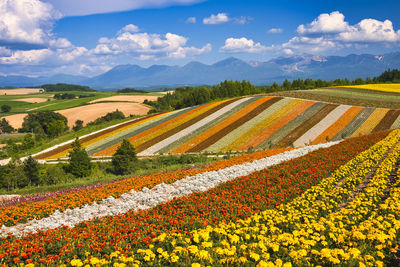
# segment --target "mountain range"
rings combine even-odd
[[[153,65],[147,68],[136,65],[119,65],[104,73],[94,77],[89,77],[59,74],[49,77],[39,77],[35,78],[23,76],[0,76],[0,86],[36,86],[47,83],[70,83],[90,86],[95,89],[110,90],[128,87],[141,88],[149,88],[172,87],[190,85],[209,85],[218,83],[224,80],[248,80],[257,85],[270,84],[275,81],[279,83],[286,79],[308,78],[330,80],[338,78],[347,78],[351,80],[359,77],[364,78],[377,76],[387,69],[400,68],[400,51],[381,55],[362,54],[358,55],[353,54],[346,56],[324,56],[306,55],[275,58],[265,62],[255,61],[244,61],[233,57],[223,60],[211,65],[207,65],[199,62],[193,61],[183,66]]]

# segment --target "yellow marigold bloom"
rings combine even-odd
[[[278,259],[275,261],[276,266],[281,267],[283,264],[282,260]]]
[[[331,253],[330,249],[326,248],[323,248],[320,252],[321,256],[324,257],[329,258],[331,257]]]
[[[384,265],[385,264],[381,261],[376,261],[375,264],[379,267],[383,267]]]
[[[194,254],[198,252],[199,250],[197,246],[193,245],[189,246],[187,248],[190,253]]]
[[[124,263],[115,263],[114,262],[113,267],[124,267],[127,265]]]
[[[279,244],[273,244],[272,248],[274,252],[275,252],[279,251]]]
[[[292,267],[292,263],[291,262],[287,262],[283,264],[283,267]]]
[[[349,251],[353,258],[357,258],[361,253],[357,248],[350,248],[350,249]]]
[[[270,262],[266,262],[262,260],[257,264],[257,267],[274,267],[275,265],[274,263]]]
[[[379,256],[382,260],[383,259],[385,258],[384,254],[380,251],[377,252],[378,258]]]
[[[98,258],[94,257],[90,259],[90,264],[95,265],[96,265],[101,262],[100,261]]]
[[[157,250],[157,254],[158,252],[159,254],[163,253],[163,249],[161,248],[157,248],[156,252]]]
[[[247,262],[247,258],[246,258],[242,256],[238,259],[239,263],[243,263],[242,264]]]
[[[198,254],[198,257],[203,260],[203,259],[207,259],[211,258],[208,252],[209,251],[204,250],[200,250]]]
[[[199,234],[195,231],[193,234],[193,240],[195,243],[199,243],[200,242],[199,238]]]
[[[73,266],[77,266],[78,267],[83,266],[83,264],[81,260],[79,259],[73,259],[73,261],[72,259],[70,263],[72,267]]]
[[[258,261],[260,259],[260,255],[254,252],[250,252],[250,255],[249,256],[256,261]]]
[[[240,240],[239,236],[235,235],[229,235],[229,239],[231,243],[235,244],[239,242]]]
[[[179,260],[179,256],[175,255],[176,254],[171,254],[170,259],[171,263],[174,263],[178,261]]]
[[[201,264],[197,263],[193,263],[192,262],[191,267],[201,267]]]
[[[247,249],[247,246],[243,244],[241,246],[240,244],[240,249],[245,250]]]
[[[34,267],[34,264],[32,263],[25,265],[25,267]]]
[[[213,245],[212,241],[208,242],[202,242],[201,246],[205,248],[209,248],[213,247]]]

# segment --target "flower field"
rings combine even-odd
[[[152,208],[126,212],[117,216],[110,216],[83,221],[71,228],[63,227],[25,234],[21,237],[11,235],[0,238],[0,265],[56,265],[83,266],[112,265],[116,266],[133,265],[226,265],[280,265],[284,264],[303,265],[318,263],[333,264],[338,260],[346,264],[380,262],[387,265],[393,258],[393,250],[397,251],[398,199],[396,172],[399,153],[400,131],[393,131],[386,138],[387,132],[352,138],[322,149],[311,151],[298,157],[223,183],[205,191],[200,191],[162,203]],[[19,203],[13,207],[0,207],[2,224],[12,225],[31,220],[31,212],[38,220],[50,215],[54,208],[69,214],[68,208],[78,207],[113,196],[117,197],[132,189],[139,190],[145,186],[151,188],[163,182],[169,183],[197,173],[216,170],[240,164],[245,169],[252,160],[268,157],[281,157],[296,150],[287,151],[281,149],[254,153],[241,157],[218,162],[204,168],[132,178],[105,185],[99,188],[86,188],[79,191],[61,194],[36,202]]]
[[[114,128],[107,129],[86,137],[82,139],[82,144],[91,156],[96,157],[111,156],[124,138],[128,139],[135,147],[139,155],[153,155],[161,153],[194,153],[203,152],[246,151],[250,149],[261,149],[301,146],[352,137],[385,130],[398,128],[400,124],[400,111],[383,108],[363,107],[335,104],[298,99],[268,96],[253,96],[225,100],[167,113],[158,114],[127,122]],[[68,144],[37,155],[37,159],[56,159],[67,155],[70,148]]]
[[[372,84],[356,85],[346,86],[342,86],[340,87],[348,88],[363,89],[376,91],[385,92],[396,93],[400,93],[400,84],[392,83],[394,84]]]

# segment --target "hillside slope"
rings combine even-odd
[[[251,96],[220,101],[166,113],[157,114],[128,122],[100,132],[82,139],[81,142],[91,156],[111,156],[124,138],[128,138],[134,145],[139,155],[151,155],[165,153],[187,153],[210,152],[245,151],[251,149],[262,149],[295,146],[325,142],[329,140],[337,140],[353,136],[357,136],[393,128],[398,128],[400,124],[400,110],[344,105],[285,97],[263,96]],[[69,145],[65,145],[35,157],[41,159],[51,159],[63,157],[68,154]]]

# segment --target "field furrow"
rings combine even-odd
[[[374,132],[382,131],[390,129],[390,128],[395,121],[399,116],[400,114],[400,110],[389,110],[386,114],[377,125],[371,132],[373,133]]]
[[[351,106],[344,105],[340,105],[333,110],[328,114],[321,120],[316,124],[300,137],[293,143],[295,147],[300,146],[302,146],[306,144],[309,144],[318,136],[341,117],[350,107]]]
[[[259,133],[253,138],[249,141],[240,147],[239,150],[245,150],[249,148],[250,147],[254,148],[259,146],[259,145],[265,141],[275,133],[279,131],[284,126],[289,123],[300,115],[313,105],[315,104],[315,102],[309,101],[305,101],[294,107],[290,112],[279,119],[274,123]]]
[[[246,132],[244,133],[235,140],[223,148],[222,151],[238,151],[241,146],[249,141],[259,134],[265,129],[281,118],[286,115],[292,110],[302,103],[304,101],[296,99],[298,100],[291,100],[288,103],[280,100],[281,106],[280,104],[279,109],[269,116],[262,116],[257,120],[256,118],[252,120],[253,127],[249,126],[246,127]]]
[[[334,136],[332,140],[338,140],[351,136],[370,116],[374,111],[376,109],[372,108],[365,108],[360,112],[359,112],[357,116],[344,128],[338,133]]]
[[[223,129],[241,118],[267,101],[271,99],[271,97],[265,97],[257,100],[245,107],[235,114],[229,117],[225,120],[213,127],[192,139],[173,151],[173,153],[183,153],[188,151],[192,148],[195,147]]]
[[[388,109],[376,108],[374,111],[364,123],[351,135],[354,136],[358,136],[366,134],[372,131],[384,117],[389,110]]]
[[[211,132],[212,135],[208,138],[203,140],[199,143],[188,150],[188,152],[199,152],[204,150],[214,144],[219,140],[246,122],[250,120],[264,111],[274,104],[283,98],[275,98],[270,99],[254,109],[250,111],[245,114],[224,127],[217,132],[213,133]]]
[[[361,107],[352,107],[348,110],[335,122],[323,132],[315,139],[313,140],[312,144],[315,144],[325,142],[331,140],[355,118],[363,108]]]

